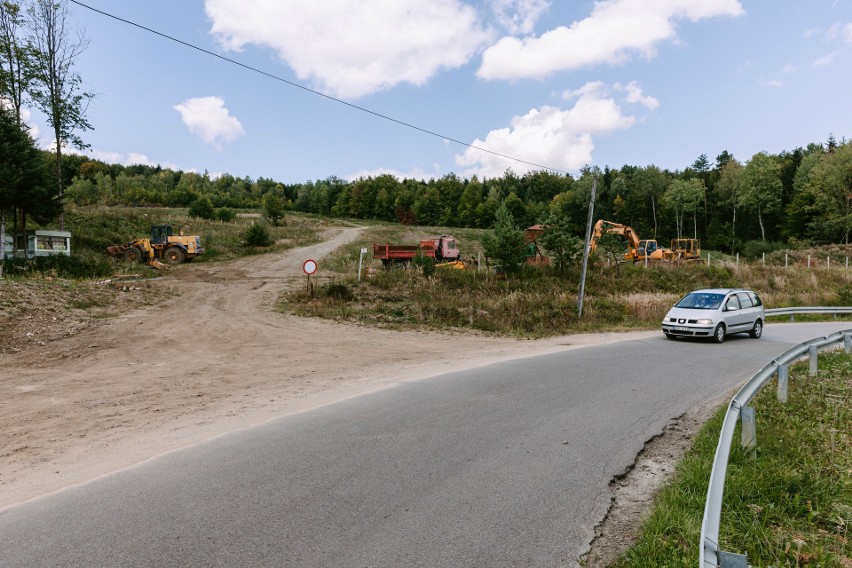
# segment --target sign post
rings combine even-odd
[[[315,260],[309,259],[304,262],[303,266],[303,270],[307,276],[307,290],[309,293],[312,300],[314,291],[310,279],[311,275],[315,273],[317,269],[317,264]]]
[[[361,248],[360,251],[357,282],[361,282],[361,275],[364,255],[367,254],[368,250],[367,248]]]

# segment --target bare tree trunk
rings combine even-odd
[[[655,202],[653,194],[651,195],[652,207],[652,211],[654,223],[654,238],[656,241],[657,235],[657,219],[656,215]]]
[[[6,257],[6,224],[5,209],[0,209],[0,278],[4,277],[3,276],[3,262]]]
[[[731,244],[732,250],[736,239],[735,235],[736,215],[736,203],[734,203],[733,210],[732,231],[732,237]]]
[[[697,239],[697,211],[695,210],[693,211],[694,221],[694,239],[698,240]],[[705,229],[706,231],[706,226]]]

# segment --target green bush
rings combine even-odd
[[[785,244],[759,240],[754,240],[744,243],[742,252],[744,257],[748,259],[760,259],[764,253],[768,254],[783,248],[787,248]]]
[[[344,301],[351,301],[355,298],[350,287],[344,284],[338,283],[331,283],[323,288],[322,291],[323,296],[334,299]]]
[[[231,209],[224,207],[215,210],[215,218],[223,222],[231,222],[236,217],[236,213]]]
[[[269,230],[263,223],[253,223],[247,230],[244,238],[246,246],[253,247],[270,247],[273,243],[272,238]]]
[[[208,196],[198,198],[191,203],[188,209],[189,216],[198,217],[203,219],[212,220],[216,218],[216,212]]]
[[[435,262],[433,258],[422,254],[422,251],[418,251],[412,261],[412,265],[416,268],[420,269],[425,277],[430,278],[435,272]]]
[[[30,259],[20,258],[4,259],[3,264],[3,274],[11,276],[24,276],[38,274],[51,275],[66,278],[95,278],[108,276],[112,274],[112,264],[106,259],[85,258],[78,256],[70,256],[59,255],[55,256],[39,257]]]
[[[841,306],[852,306],[852,286],[846,285],[837,290],[836,295],[836,305]]]

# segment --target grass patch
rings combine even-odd
[[[739,447],[737,432],[729,461],[723,505],[720,540],[722,550],[746,554],[752,566],[810,566],[847,568],[852,565],[852,410],[852,357],[841,352],[820,354],[819,378],[808,378],[807,364],[798,364],[791,369],[788,404],[779,403],[771,383],[752,401],[757,413],[758,458],[754,459]],[[678,465],[676,479],[657,496],[654,510],[645,523],[639,540],[614,566],[619,567],[692,567],[697,565],[700,530],[711,465],[725,411],[723,407],[696,436],[692,448]]]

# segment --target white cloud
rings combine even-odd
[[[392,175],[401,181],[405,179],[426,180],[436,178],[441,176],[438,166],[436,165],[436,172],[431,173],[419,168],[415,168],[408,172],[404,172],[399,170],[386,168],[378,168],[370,170],[363,170],[344,176],[348,181],[354,181],[360,178],[375,178],[382,175]]]
[[[300,80],[309,82],[324,92],[344,98],[356,98],[405,83],[424,85],[438,70],[457,68],[465,64],[489,39],[489,34],[479,23],[476,11],[459,0],[362,0],[357,2],[350,0],[205,0],[206,12],[212,23],[211,30],[224,49],[238,51],[249,44],[271,48],[291,67]]]
[[[229,111],[224,105],[224,100],[218,97],[209,96],[188,99],[173,107],[180,112],[182,120],[192,134],[200,138],[204,143],[212,146],[217,150],[222,150],[222,142],[232,142],[245,134],[243,127],[235,117],[231,116]]]
[[[489,132],[483,140],[473,140],[472,145],[493,152],[522,159],[546,167],[568,171],[575,171],[592,162],[592,153],[594,149],[594,137],[600,136],[631,127],[636,121],[635,117],[624,114],[620,106],[608,93],[606,86],[599,82],[591,82],[577,90],[563,92],[563,98],[576,101],[572,107],[565,110],[551,106],[531,109],[526,115],[512,117],[511,126]],[[460,174],[465,176],[498,177],[508,168],[520,174],[541,168],[468,147],[464,153],[456,156],[456,164],[467,169]]]
[[[738,0],[603,0],[595,3],[592,13],[584,20],[573,22],[570,27],[560,26],[539,36],[530,36],[523,39],[505,37],[485,51],[478,76],[487,79],[543,78],[555,72],[603,64],[615,65],[623,63],[638,55],[648,58],[655,56],[657,42],[676,39],[676,20],[685,19],[694,22],[707,18],[721,16],[739,16],[745,12]]]
[[[547,11],[550,5],[550,0],[488,0],[497,22],[511,35],[531,33],[540,16]]]
[[[833,53],[816,59],[812,62],[812,67],[826,67],[830,66],[834,63],[834,59],[837,53]]]
[[[792,64],[786,64],[782,69],[782,73],[787,74],[791,74],[795,73],[799,71],[799,69],[796,65]]]
[[[659,105],[659,101],[655,98],[644,94],[638,82],[632,81],[623,88],[627,93],[626,101],[631,104],[640,104],[651,110],[655,110]],[[621,85],[615,85],[616,89],[622,90]]]
[[[768,80],[764,81],[764,85],[769,87],[776,88],[782,88],[786,85],[783,81],[775,79],[771,80]]]
[[[31,124],[31,113],[29,109],[22,106],[21,109],[21,119],[23,123],[27,128],[27,130],[32,139],[38,142],[40,134],[40,131],[37,125]],[[0,107],[11,111],[13,107],[12,101],[8,98],[4,97],[0,97]]]
[[[847,23],[836,23],[830,27],[826,35],[826,40],[847,44],[852,44],[852,22]]]
[[[132,165],[160,166],[164,168],[176,171],[180,170],[185,171],[194,171],[180,168],[176,164],[169,162],[162,162],[154,161],[145,154],[133,152],[127,153],[123,153],[111,151],[93,150],[87,151],[87,157],[101,161],[110,164],[119,164],[127,166]]]

